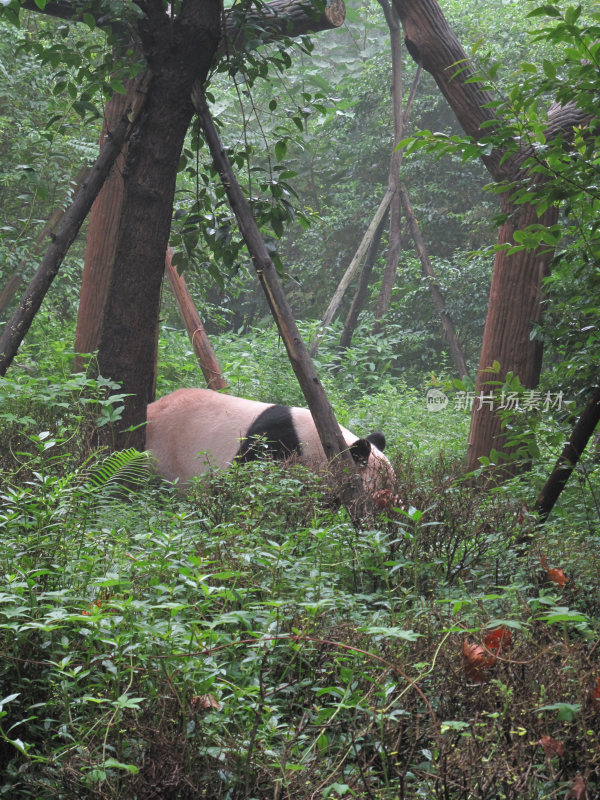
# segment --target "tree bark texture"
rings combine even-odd
[[[548,517],[585,449],[600,420],[600,387],[596,387],[575,426],[569,439],[556,463],[555,467],[538,496],[534,510],[539,514],[539,520],[542,524]]]
[[[347,315],[340,340],[340,347],[345,348],[350,346],[354,332],[357,326],[359,316],[365,304],[372,273],[376,260],[383,233],[387,224],[389,213],[388,211],[381,220],[376,230],[368,251],[366,255],[364,265],[359,280],[358,286],[350,308]]]
[[[482,346],[475,392],[476,396],[488,396],[492,390],[488,381],[502,381],[509,371],[518,376],[524,387],[532,389],[538,385],[542,366],[543,346],[540,340],[531,338],[532,326],[540,321],[542,308],[542,281],[548,270],[552,252],[547,246],[542,249],[529,249],[510,255],[500,249],[495,255],[487,317]],[[467,450],[467,466],[472,469],[478,467],[480,456],[489,456],[491,449],[506,450],[498,416],[489,403],[474,403]],[[534,207],[527,205],[516,208],[504,196],[502,200],[503,211],[513,212],[499,231],[498,244],[514,244],[513,233],[535,223],[550,226],[558,221],[558,209],[552,206],[539,218]],[[500,373],[489,373],[495,360],[500,364]]]
[[[128,397],[116,436],[105,443],[120,448],[133,446],[143,451],[145,444],[144,418],[147,405],[153,400],[161,284],[170,230],[178,163],[185,136],[194,111],[190,95],[195,79],[204,80],[212,62],[220,36],[220,12],[217,0],[204,0],[183,5],[179,17],[171,19],[157,6],[140,26],[144,54],[152,73],[144,114],[130,140],[123,174],[124,186],[114,262],[103,312],[98,355],[98,366],[101,374],[120,383]]]
[[[435,274],[428,255],[427,248],[419,229],[418,223],[412,208],[406,187],[401,185],[399,191],[400,200],[421,264],[423,275],[426,277],[434,305],[443,328],[446,339],[449,345],[453,360],[459,376],[462,378],[468,374],[466,363],[452,320],[446,312],[444,300],[437,283]]]
[[[171,289],[173,293],[182,319],[195,352],[208,388],[215,390],[227,390],[227,385],[224,379],[217,360],[197,310],[189,293],[184,277],[179,275],[172,263],[172,249],[168,248],[165,261],[165,271]]]
[[[137,127],[130,150],[114,173],[105,197],[98,203],[91,225],[92,235],[84,271],[84,289],[78,323],[77,351],[90,352],[100,348],[98,357],[101,370],[121,382],[131,396],[126,399],[121,434],[105,443],[112,445],[144,447],[145,439],[143,428],[127,432],[144,421],[146,404],[153,396],[159,292],[170,225],[176,169],[186,129],[193,113],[189,96],[193,79],[204,78],[214,58],[221,35],[217,3],[212,0],[193,0],[184,5],[178,19],[172,19],[155,6],[139,27],[145,57],[155,76],[149,90],[151,98],[142,123]],[[293,23],[284,25],[288,36],[335,27],[343,22],[344,8],[342,0],[337,0],[316,16],[303,2],[283,2],[277,0],[273,5],[281,15],[289,14]],[[122,99],[117,96],[109,109],[108,129]],[[281,36],[276,25],[261,40]],[[54,7],[72,11],[72,7],[64,4],[47,4],[46,11]],[[257,25],[263,11],[249,14]],[[274,14],[267,3],[267,16]],[[225,16],[228,28],[232,18]]]
[[[343,0],[332,0],[318,8],[303,0],[273,0],[257,8],[244,5],[242,13],[237,7],[225,11],[225,35],[220,39],[216,55],[220,55],[249,47],[242,26],[254,29],[252,45],[255,46],[287,36],[292,38],[341,26],[345,19],[345,6]],[[121,17],[121,8],[117,6],[116,16],[111,16],[111,12],[104,6],[100,15],[90,5],[75,4],[69,0],[50,0],[42,9],[32,0],[25,0],[21,6],[27,10],[73,21],[81,20],[84,13],[93,15],[98,28],[121,36],[128,36],[130,32],[123,23]]]
[[[273,0],[259,8],[243,6],[240,12],[236,7],[226,12],[225,23],[225,35],[219,45],[218,55],[239,51],[248,47],[249,43],[248,30],[251,34],[253,47],[281,37],[298,37],[305,34],[336,28],[342,25],[345,19],[345,6],[343,0],[334,0],[318,8],[302,0]]]
[[[133,124],[128,117],[136,118],[143,105],[144,97],[143,93],[137,95],[137,109],[123,116],[115,128],[109,141],[100,155],[74,199],[44,256],[41,263],[18,306],[0,337],[0,375],[4,375],[14,357],[59,269],[68,249],[75,238],[123,145],[132,130]]]
[[[85,254],[75,339],[75,353],[80,354],[89,354],[98,349],[103,309],[108,291],[110,276],[110,271],[114,261],[123,194],[123,175],[127,150],[125,145],[91,209],[87,233]],[[135,82],[129,80],[125,94],[114,94],[106,103],[102,131],[99,144],[101,152],[108,136],[130,102],[135,89]],[[76,359],[76,369],[84,369],[84,360],[79,354]]]
[[[482,125],[494,119],[493,110],[485,105],[492,102],[494,98],[488,91],[482,89],[479,82],[467,82],[476,78],[476,73],[465,52],[447,22],[436,0],[393,0],[393,4],[400,18],[405,37],[405,43],[409,53],[416,63],[431,74],[452,109],[465,132],[477,140],[490,129],[482,129]],[[483,158],[484,163],[496,180],[501,180],[504,174],[500,162],[502,154],[495,151]]]
[[[202,87],[197,85],[193,98],[198,117],[215,166],[219,174],[255,268],[288,354],[293,369],[297,377],[314,420],[326,457],[335,470],[347,473],[341,489],[341,499],[352,515],[354,502],[359,499],[361,492],[360,482],[355,466],[326,395],[300,334],[280,281],[250,208],[236,179],[222,145],[203,94]]]
[[[106,300],[116,248],[123,194],[123,172],[125,167],[126,151],[125,147],[93,207],[89,222],[74,351],[79,354],[90,353],[98,348],[103,310]],[[345,18],[344,0],[336,0],[317,13],[312,13],[306,5],[295,0],[275,0],[260,9],[246,11],[245,16],[233,11],[226,15],[226,36],[220,40],[218,52],[222,54],[244,46],[243,31],[244,19],[252,28],[264,24],[262,41],[287,35],[298,36],[304,33],[338,27]],[[100,143],[101,150],[107,135],[120,117],[130,100],[133,83],[128,82],[126,94],[116,94],[107,101]],[[84,360],[77,358],[77,364],[81,369]],[[47,4],[46,9],[55,4]]]

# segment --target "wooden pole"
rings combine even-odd
[[[195,352],[208,388],[215,390],[226,390],[227,386],[197,310],[190,295],[184,278],[178,274],[172,263],[172,249],[168,248],[165,260],[165,268],[168,281],[175,298],[180,314]]]
[[[364,307],[368,288],[383,233],[387,223],[388,216],[387,212],[380,222],[366,256],[356,292],[346,318],[340,341],[340,347],[346,348],[350,346],[354,332],[358,323],[358,318],[360,313]]]
[[[387,212],[394,193],[392,189],[388,188],[385,193],[378,207],[349,266],[343,276],[333,296],[310,346],[310,356],[314,357],[318,350],[319,344],[325,329],[331,322],[340,304],[343,297],[359,268],[371,245],[381,221]]]
[[[202,86],[198,83],[192,93],[192,100],[215,166],[219,174],[235,216],[289,356],[292,367],[297,377],[312,415],[326,456],[340,483],[340,498],[354,521],[358,522],[358,507],[362,492],[362,484],[355,465],[336,420],[332,409],[298,329],[280,281],[250,207],[234,174],[220,139],[205,99]]]
[[[537,499],[534,510],[538,513],[540,523],[545,522],[567,482],[600,420],[600,386],[595,388],[586,406],[574,427],[571,435],[556,463],[555,468],[548,478]]]
[[[459,377],[464,378],[468,373],[465,359],[452,321],[444,308],[444,300],[437,284],[435,274],[429,258],[426,246],[419,229],[407,192],[406,187],[402,184],[399,189],[399,194],[401,202],[421,264],[423,274],[427,279],[433,302],[443,327]]]

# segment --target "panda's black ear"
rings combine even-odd
[[[385,435],[381,432],[373,432],[365,438],[378,449],[383,452],[385,448],[386,444],[386,440]]]
[[[363,466],[367,464],[371,450],[371,444],[369,440],[364,438],[356,440],[352,445],[351,444],[349,449],[354,461]]]

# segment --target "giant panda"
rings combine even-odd
[[[264,403],[223,394],[207,389],[182,388],[148,405],[147,413],[146,444],[155,461],[157,470],[164,478],[184,485],[193,477],[212,469],[224,469],[236,462],[252,461],[266,452],[277,460],[295,456],[299,462],[317,471],[326,467],[327,460],[311,415],[308,409]],[[340,425],[340,430],[359,468],[365,491],[371,492],[383,488],[392,488],[395,482],[395,474],[383,451],[386,439],[382,433],[373,433],[362,440]]]

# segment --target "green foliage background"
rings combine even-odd
[[[600,785],[598,621],[599,469],[596,447],[582,460],[550,521],[541,532],[528,511],[597,375],[598,292],[597,109],[600,22],[595,7],[453,0],[443,10],[499,98],[499,125],[484,146],[526,137],[536,147],[532,165],[553,176],[535,202],[565,204],[559,231],[526,231],[522,244],[557,244],[543,327],[547,367],[541,390],[564,393],[571,402],[551,415],[525,415],[514,432],[538,451],[529,473],[494,489],[465,480],[462,465],[469,415],[456,403],[450,362],[413,251],[406,249],[384,333],[371,333],[376,284],[351,349],[339,353],[339,321],[326,332],[317,365],[340,422],[358,433],[383,428],[398,478],[397,495],[357,532],[322,481],[295,466],[262,463],[203,478],[186,497],[152,477],[145,458],[133,452],[110,456],[94,450],[97,427],[119,420],[122,396],[104,379],[70,374],[82,243],[73,250],[0,391],[0,794],[7,797],[320,798],[539,798],[568,795],[583,779],[592,798]],[[344,28],[301,43],[282,43],[261,54],[225,61],[211,78],[214,114],[285,280],[304,333],[309,337],[384,190],[391,146],[387,36],[379,6],[350,4]],[[0,20],[0,278],[3,284],[16,268],[29,277],[38,262],[32,242],[44,219],[69,196],[69,181],[95,154],[103,103],[128,75],[105,39],[86,25],[70,26],[23,13],[20,29],[9,23],[10,8]],[[172,239],[232,391],[246,397],[301,404],[300,391],[255,284],[229,212],[193,129],[181,163]],[[477,362],[498,213],[494,195],[483,190],[487,179],[430,79],[424,76],[411,118],[414,140],[402,173],[471,366]],[[157,394],[200,383],[198,369],[168,293],[164,293]],[[544,116],[550,99],[575,100],[593,114],[593,124],[567,147],[544,141]],[[512,642],[474,676],[464,657],[500,627],[511,632]],[[450,403],[442,413],[428,412],[424,394],[432,385],[447,391]],[[415,66],[406,59],[404,81],[409,86]],[[562,585],[551,577],[558,568],[569,579]]]

